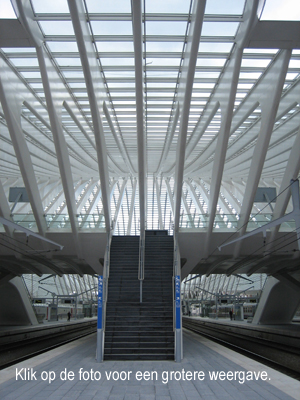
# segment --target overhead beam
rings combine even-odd
[[[135,84],[136,106],[137,134],[138,167],[139,200],[140,212],[140,229],[141,235],[145,230],[146,204],[146,150],[144,126],[144,114],[145,112],[144,107],[143,84],[143,56],[142,45],[143,41],[142,30],[142,7],[141,0],[136,0],[131,2],[132,12],[133,37],[135,68]]]
[[[158,215],[159,225],[159,229],[163,230],[162,208],[161,210],[161,206],[160,191],[159,182],[158,184],[158,179],[156,176],[155,181],[155,187],[157,203]]]
[[[130,206],[128,222],[127,231],[126,235],[130,235],[131,231],[133,216],[135,205],[136,193],[137,181],[135,178],[133,182],[132,193],[131,202]]]
[[[252,32],[247,41],[245,47],[253,48],[272,49],[270,48],[279,49],[300,49],[300,21],[259,21]]]

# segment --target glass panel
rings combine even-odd
[[[16,15],[13,8],[10,0],[1,0],[0,4],[1,10],[1,18],[4,19],[17,19]]]
[[[96,44],[97,44],[97,48],[99,52],[113,52],[111,53],[120,52],[132,52],[134,51],[133,42],[116,42],[118,41],[111,42],[107,42],[97,41]]]
[[[63,58],[57,57],[56,60],[59,66],[81,66],[81,61],[78,55],[78,58],[73,57],[71,58]]]
[[[87,8],[89,13],[131,13],[131,4],[130,0],[111,0],[107,1],[91,0],[86,0]]]
[[[132,35],[132,22],[130,21],[92,21],[91,23],[94,35]]]
[[[76,42],[62,42],[48,41],[47,44],[51,52],[64,52],[62,53],[71,52],[78,52],[78,47]]]
[[[182,52],[183,46],[182,42],[157,42],[147,41],[146,44],[146,51],[149,52]]]
[[[67,0],[61,0],[57,1],[49,0],[31,0],[35,13],[69,13],[69,9],[68,5]]]
[[[52,21],[40,21],[39,23],[45,35],[74,35],[74,33],[73,26],[71,21],[55,21],[55,23]]]
[[[34,67],[38,66],[38,62],[37,58],[13,58],[9,60],[17,67],[25,66]]]
[[[263,68],[267,67],[271,60],[265,59],[243,59],[242,62],[242,68],[245,67],[255,67],[259,68],[263,67]]]
[[[231,51],[233,44],[234,43],[206,43],[200,42],[199,51],[200,54],[201,52],[208,53],[215,53],[213,52],[220,53],[228,53]]]
[[[150,1],[146,1],[146,4],[145,9],[146,13],[164,13],[168,14],[173,13],[187,14],[189,13],[190,5],[190,0],[163,0],[165,1],[157,0],[152,0]]]
[[[185,35],[187,23],[186,22],[178,21],[147,21],[146,24],[146,29],[147,35]]]
[[[242,15],[243,13],[245,1],[243,0],[232,0],[228,1],[220,0],[207,0],[206,5],[205,14],[221,14],[238,15]]]
[[[266,0],[262,14],[261,19],[262,20],[298,20],[299,22],[300,16],[300,9],[298,0],[285,0],[284,2],[280,0]]]
[[[239,23],[231,22],[205,22],[204,21],[201,35],[204,36],[235,36]]]

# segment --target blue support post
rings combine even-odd
[[[103,341],[104,337],[103,332],[103,276],[101,275],[102,276],[98,276],[98,312],[97,317],[98,315],[97,326],[97,362],[99,363],[103,361]]]

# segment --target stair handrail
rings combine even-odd
[[[144,231],[140,233],[139,250],[139,262],[138,275],[138,279],[140,282],[140,303],[142,303],[142,286],[144,278],[144,271],[145,251],[145,231]]]
[[[103,270],[103,282],[102,305],[102,326],[101,330],[97,331],[97,362],[103,362],[104,350],[105,333],[106,323],[106,311],[108,291],[108,282],[110,270],[110,252],[112,237],[112,230],[107,235],[107,241],[104,259]]]
[[[178,237],[177,232],[174,231],[174,240],[173,277],[173,323],[175,348],[174,351],[174,357],[176,362],[181,362],[183,356],[182,343],[182,325],[181,318],[182,320],[181,301],[181,269],[180,254],[178,242]]]

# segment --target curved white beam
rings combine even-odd
[[[244,43],[251,30],[257,21],[257,14],[258,0],[254,0],[254,2],[247,2],[245,8],[245,21],[240,26],[237,36],[237,45],[228,63],[225,73],[221,79],[216,97],[220,102],[221,108],[221,125],[216,144],[211,176],[210,192],[208,208],[209,219],[208,224],[208,229],[206,239],[204,259],[208,256],[210,250],[209,245],[211,241],[211,236],[213,228],[221,183],[226,155],[233,113],[234,103],[236,95],[238,81],[243,53]],[[229,81],[231,82],[228,88]]]
[[[178,232],[180,215],[181,200],[185,155],[187,132],[191,99],[193,86],[195,69],[197,60],[198,50],[202,27],[206,2],[204,0],[193,3],[192,17],[186,50],[182,68],[182,72],[178,95],[181,113],[177,146],[176,154],[175,177],[174,200],[174,232]]]
[[[110,223],[109,184],[109,179],[106,147],[102,122],[99,110],[102,110],[105,93],[96,56],[90,36],[85,16],[84,8],[81,0],[68,0],[69,7],[80,56],[85,79],[94,128],[95,139],[97,151],[98,164],[102,194],[102,199],[106,230],[109,234],[111,228]]]
[[[26,98],[27,89],[19,80],[17,76],[12,72],[3,59],[0,56],[0,98],[6,121],[14,148],[24,183],[27,191],[31,206],[37,225],[39,233],[44,236],[47,228],[44,216],[43,207],[39,191],[31,158],[22,128],[21,119],[21,108],[23,100]]]
[[[260,133],[253,154],[250,168],[243,199],[238,226],[240,237],[245,233],[253,204],[254,199],[263,167],[276,116],[289,63],[291,54],[291,50],[283,50],[274,63],[265,78],[261,83],[264,89],[260,101],[262,110],[261,117],[261,122]],[[237,243],[234,253],[234,257],[238,257],[240,252],[241,243]]]

